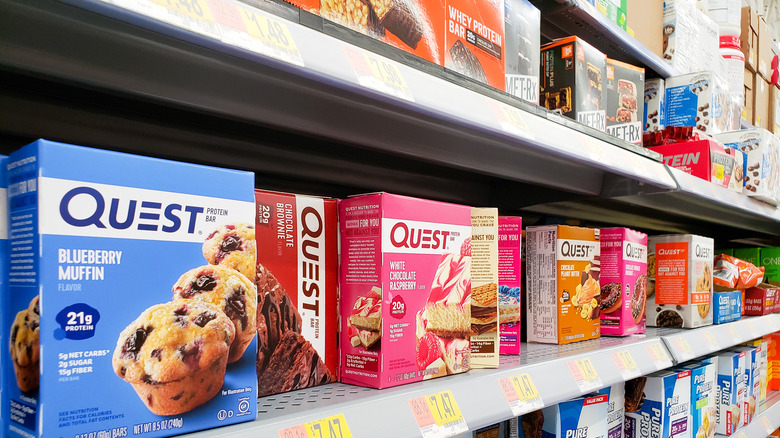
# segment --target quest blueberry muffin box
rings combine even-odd
[[[255,246],[254,174],[175,162],[39,140],[12,153],[7,163],[9,211],[10,292],[3,308],[4,355],[3,410],[10,413],[1,436],[20,437],[121,437],[126,436],[165,437],[255,419],[257,414]]]

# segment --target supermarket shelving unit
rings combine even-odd
[[[509,213],[520,213],[531,223],[541,215],[551,214],[604,224],[627,225],[651,231],[688,232],[775,244],[780,238],[780,214],[777,209],[713,186],[663,165],[657,154],[629,145],[389,48],[369,38],[281,4],[251,1],[275,15],[226,0],[210,2],[243,9],[265,24],[279,25],[294,45],[252,39],[248,32],[226,33],[212,24],[169,13],[151,0],[30,1],[0,0],[0,153],[39,137],[110,149],[256,171],[258,187],[341,196],[364,191],[384,190],[474,205],[494,205]],[[354,436],[421,436],[408,400],[450,390],[470,430],[515,416],[500,382],[525,373],[535,384],[539,397],[514,404],[519,411],[559,402],[584,393],[779,330],[779,314],[695,330],[650,329],[645,336],[606,338],[566,346],[524,345],[521,357],[503,358],[501,367],[379,391],[336,384],[261,399],[258,421],[187,435],[195,438],[277,436],[280,429],[343,413]],[[565,4],[567,14],[593,26],[602,38],[626,53],[604,51],[624,60],[642,63],[663,77],[673,74],[662,62],[576,0]],[[577,379],[572,370],[587,359],[597,376]],[[772,404],[762,416],[776,426],[780,421],[780,404]]]

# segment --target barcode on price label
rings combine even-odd
[[[628,380],[640,376],[641,372],[635,362],[631,353],[627,350],[624,350],[610,354],[612,357],[620,373],[624,380]]]
[[[447,438],[468,431],[468,427],[464,418],[451,391],[445,391],[423,397],[416,398],[408,401],[411,409],[424,438]]]
[[[598,389],[602,386],[602,382],[591,361],[589,358],[568,362],[567,365],[582,393],[589,392]]]

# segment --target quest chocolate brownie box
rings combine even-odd
[[[258,300],[257,315],[258,351],[257,355],[258,395],[263,396],[306,388],[335,381],[338,370],[337,338],[338,334],[338,229],[336,200],[302,195],[256,190],[256,238],[258,251],[256,279]]]
[[[632,144],[641,145],[643,132],[642,125],[644,118],[644,102],[640,100],[644,95],[644,79],[645,75],[644,68],[638,67],[611,59],[607,59],[606,76],[607,80],[606,129],[607,133]]]
[[[561,114],[600,131],[606,131],[606,74],[606,56],[602,53],[581,39],[574,36],[553,41],[541,48],[540,87],[540,105],[552,111],[560,111]]]
[[[505,68],[506,92],[516,97],[532,103],[539,104],[539,94],[540,18],[540,11],[527,0],[505,0],[505,13],[504,17],[506,42],[505,49]]]

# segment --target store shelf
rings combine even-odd
[[[746,426],[736,432],[732,437],[743,438],[766,437],[780,426],[780,392],[775,391],[768,394],[765,405],[759,407],[760,413]],[[725,438],[727,435],[715,434],[719,438]]]
[[[648,76],[665,78],[678,74],[674,68],[644,46],[615,23],[610,21],[585,0],[558,0],[550,1],[542,0],[532,1],[542,12],[542,35],[550,40],[565,37],[572,35],[577,35],[604,53],[609,57],[636,65],[645,66],[648,71]]]

